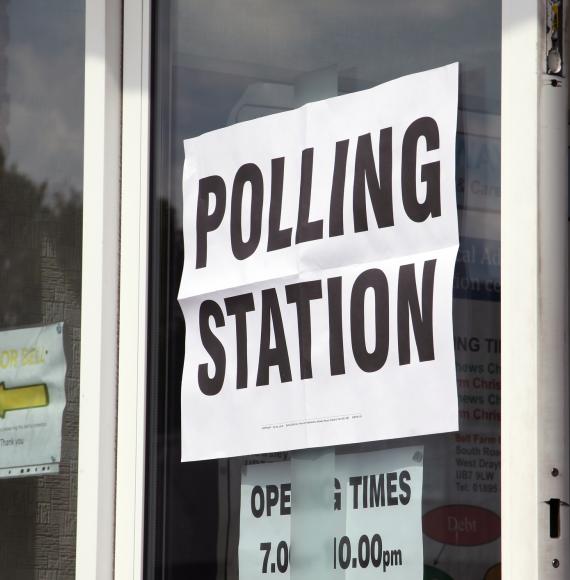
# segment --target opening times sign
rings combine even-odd
[[[240,577],[250,580],[266,578],[295,579],[301,580],[319,578],[358,579],[373,578],[400,579],[421,578],[423,574],[422,513],[423,447],[410,447],[398,449],[333,456],[332,462],[310,461],[296,466],[294,461],[247,466],[242,473],[240,518],[239,565]],[[307,470],[317,471],[317,477],[301,473]]]
[[[455,183],[455,144],[458,90],[458,64],[405,77],[361,92],[317,102],[287,113],[276,114],[209,133],[186,141],[183,185],[185,262],[178,298],[186,320],[186,348],[182,387],[182,461],[368,441],[456,430],[458,425],[451,308],[453,274],[458,241]]]

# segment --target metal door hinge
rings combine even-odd
[[[550,75],[559,76],[563,76],[563,0],[546,0],[546,73]]]

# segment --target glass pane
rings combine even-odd
[[[430,2],[369,0],[324,2],[250,0],[201,2],[172,0],[155,4],[153,125],[150,300],[145,572],[147,578],[237,579],[239,575],[238,551],[247,531],[240,519],[240,493],[245,465],[302,461],[304,452],[180,463],[180,388],[184,355],[185,325],[176,298],[183,264],[182,197],[183,140],[222,127],[297,107],[305,103],[365,89],[395,78],[458,61],[460,65],[459,116],[456,159],[457,201],[461,242],[454,279],[454,323],[460,432],[325,449],[312,456],[315,461],[334,460],[358,452],[424,445],[423,532],[425,578],[473,580],[500,578],[500,132],[500,55],[501,5],[493,0],[450,3],[445,0]],[[267,559],[268,576],[277,560]],[[258,546],[259,563],[263,567],[263,553]]]
[[[84,1],[60,0],[0,0],[0,199],[3,205],[0,214],[0,491],[0,576],[12,579],[52,578],[65,579],[74,578],[76,517],[79,382],[83,150],[84,23],[85,13]]]

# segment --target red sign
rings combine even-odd
[[[465,505],[450,505],[437,508],[425,514],[423,518],[423,532],[434,540],[446,544],[460,546],[474,546],[489,543],[499,538],[501,529],[500,518],[497,514],[487,509],[475,506]]]

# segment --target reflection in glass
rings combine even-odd
[[[75,564],[80,325],[83,143],[84,3],[67,0],[0,0],[0,199],[2,206],[0,218],[0,330],[64,322],[64,345],[67,363],[65,387],[67,403],[63,417],[61,459],[59,474],[0,480],[0,575],[13,580],[37,578],[74,578]]]
[[[336,448],[336,455],[412,445],[424,445],[423,543],[426,578],[495,579],[500,559],[500,230],[500,51],[501,5],[491,0],[462,2],[405,0],[401,2],[371,1],[268,2],[264,0],[193,2],[173,0],[157,5],[156,16],[153,121],[154,140],[151,218],[150,341],[146,518],[146,577],[234,579],[239,577],[240,493],[243,466],[269,460],[257,457],[180,464],[180,385],[184,352],[184,323],[176,299],[183,258],[181,223],[183,140],[221,127],[300,106],[304,103],[367,88],[403,75],[459,61],[460,65],[460,93],[456,175],[461,244],[454,281],[454,327],[460,419],[459,433]],[[466,540],[459,527],[480,526],[480,542]],[[303,451],[279,454],[271,461],[303,457]],[[449,506],[465,506],[454,512]]]

